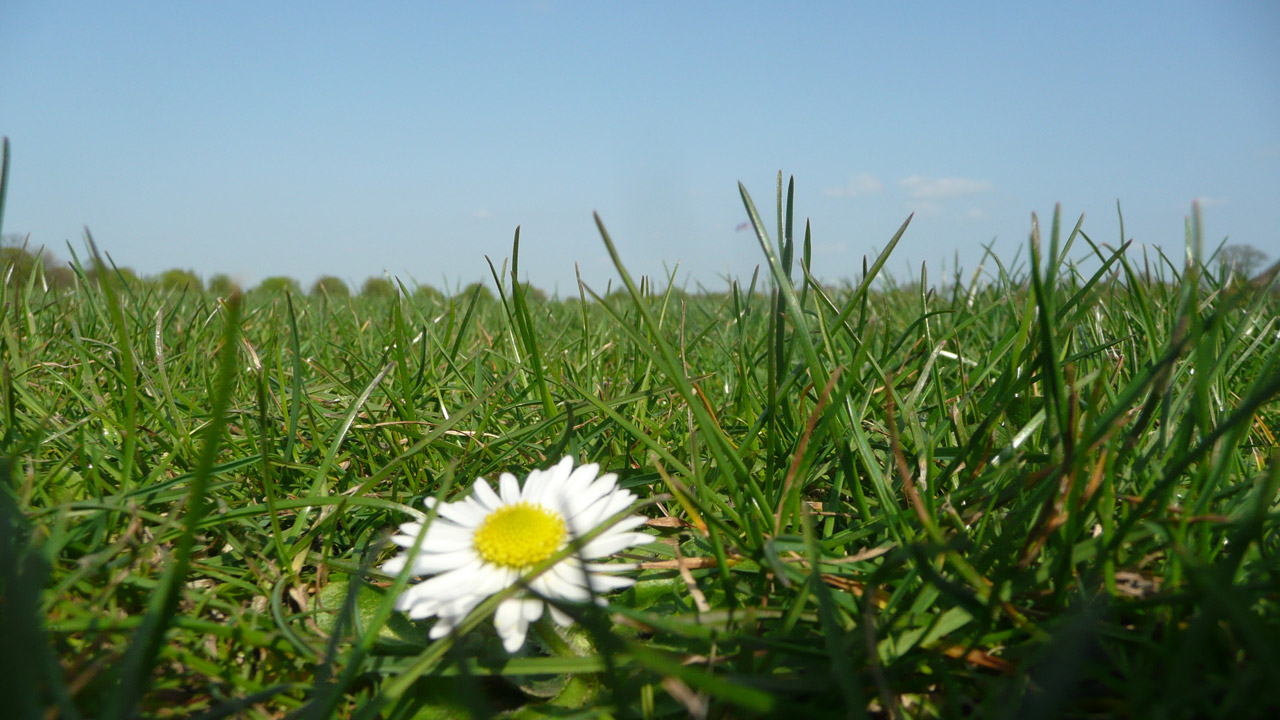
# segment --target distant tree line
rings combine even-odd
[[[296,279],[286,276],[269,276],[253,288],[243,289],[230,275],[223,273],[212,274],[206,283],[193,269],[169,269],[154,276],[142,277],[130,268],[111,265],[104,271],[130,286],[151,287],[167,292],[204,292],[223,297],[237,291],[259,294],[284,293],[303,294],[302,286]],[[71,264],[59,260],[43,248],[31,249],[24,235],[6,234],[0,240],[0,279],[16,287],[24,287],[34,279],[38,289],[53,291],[73,288],[77,281],[77,275]],[[345,299],[354,295],[345,280],[333,275],[325,275],[314,281],[307,295],[332,299]],[[376,276],[365,279],[357,296],[368,298],[392,298],[400,294],[400,284],[384,276]],[[413,299],[437,302],[444,299],[444,293],[428,285],[416,284],[411,291]],[[90,266],[83,268],[85,281],[95,285],[98,281],[98,270]],[[477,285],[490,300],[493,296],[483,285],[476,283],[463,290],[468,296]]]
[[[153,276],[141,277],[130,268],[111,265],[104,272],[131,286],[148,287],[172,293],[209,293],[223,298],[237,291],[258,295],[289,293],[302,296],[304,290],[298,280],[287,276],[269,276],[254,287],[245,289],[226,273],[213,274],[206,283],[193,269],[170,269]],[[77,284],[77,273],[70,264],[59,260],[43,248],[31,248],[25,235],[7,234],[0,238],[0,281],[14,288],[24,288],[30,285],[43,291],[57,291],[72,288]],[[341,277],[325,274],[312,284],[306,294],[312,297],[333,300],[347,299],[353,296],[375,299],[396,298],[403,288],[400,283],[385,276],[367,277],[356,294]],[[1222,246],[1210,262],[1222,275],[1224,281],[1245,282],[1264,267],[1268,256],[1247,243]],[[464,302],[492,303],[497,300],[493,291],[483,283],[475,282],[460,289],[454,296]],[[414,283],[412,289],[404,288],[415,301],[439,304],[447,295],[430,285]],[[533,302],[546,302],[547,293],[526,283],[521,285],[525,298]],[[90,265],[82,268],[84,280],[92,284],[97,284],[99,271]],[[628,293],[620,289],[608,294],[611,299]],[[685,291],[675,290],[678,295],[686,295]]]

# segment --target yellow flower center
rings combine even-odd
[[[515,569],[522,569],[536,564],[544,560],[555,552],[566,535],[565,523],[559,515],[535,504],[521,502],[499,508],[487,517],[473,535],[473,547],[485,561],[492,564]]]

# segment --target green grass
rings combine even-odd
[[[1280,706],[1280,464],[1274,434],[1280,426],[1280,304],[1274,279],[1247,283],[1202,265],[1198,217],[1188,220],[1188,253],[1138,257],[1052,219],[1045,234],[1033,227],[1027,262],[1008,266],[989,254],[980,273],[904,284],[878,274],[907,224],[852,286],[828,287],[810,278],[810,232],[796,236],[790,194],[778,180],[776,221],[765,222],[742,192],[762,250],[762,276],[693,296],[626,273],[627,241],[599,230],[626,292],[543,302],[518,284],[519,237],[495,300],[477,294],[434,302],[271,293],[222,298],[123,282],[87,283],[97,251],[77,261],[79,281],[71,292],[43,292],[37,269],[2,286],[0,417],[7,482],[0,494],[0,680],[12,717],[652,717],[784,715],[824,717],[1252,717]],[[575,608],[580,630],[531,642],[523,656],[505,655],[481,606],[466,632],[437,641],[391,608],[390,579],[377,573],[391,528],[421,513],[423,497],[464,493],[474,477],[546,466],[565,454],[600,464],[646,501],[655,541],[631,555],[652,565],[603,609]],[[1086,276],[1065,258],[1092,258]]]

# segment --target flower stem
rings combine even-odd
[[[533,623],[532,627],[539,638],[553,655],[557,657],[579,657],[578,653],[568,644],[549,617],[544,616]]]

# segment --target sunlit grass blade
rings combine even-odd
[[[596,214],[595,221],[607,250],[634,303],[653,339],[654,359],[661,364],[664,372],[688,405],[720,466],[731,492],[744,502],[747,495],[739,495],[742,485],[755,502],[754,507],[760,521],[768,523],[768,503],[742,461],[708,412],[703,402],[697,398],[693,387],[675,353],[662,335],[659,324],[623,264],[611,239],[600,218]]]
[[[225,328],[218,357],[217,374],[214,393],[211,398],[210,419],[203,436],[203,445],[195,475],[192,479],[181,520],[183,529],[173,548],[171,559],[156,591],[151,596],[143,622],[137,630],[118,670],[118,684],[114,699],[104,716],[108,718],[124,718],[133,716],[149,682],[153,664],[165,640],[165,631],[178,607],[179,596],[190,567],[198,526],[209,510],[206,494],[211,471],[218,454],[237,369],[237,357],[239,346],[241,299],[233,296],[225,306]]]

